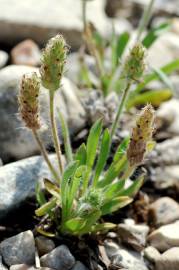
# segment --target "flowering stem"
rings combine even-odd
[[[51,163],[51,161],[49,159],[48,155],[44,146],[36,130],[34,129],[32,129],[32,132],[37,143],[38,144],[42,154],[49,168],[57,183],[59,183],[60,179],[59,180],[59,176],[58,174]]]
[[[113,137],[116,131],[119,120],[125,104],[125,102],[129,92],[131,84],[131,82],[129,81],[123,93],[122,98],[117,111],[116,116],[111,129],[111,138]]]
[[[50,117],[52,132],[54,144],[55,150],[57,155],[58,163],[61,175],[63,172],[63,168],[62,157],[60,144],[58,136],[57,128],[55,120],[54,111],[54,91],[50,90],[49,96],[50,100]]]

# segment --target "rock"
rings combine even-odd
[[[127,244],[133,247],[135,250],[140,251],[145,247],[146,243],[146,238],[148,234],[149,230],[149,227],[145,225],[135,225],[119,224],[118,226],[118,230],[119,236],[123,243]]]
[[[179,204],[175,201],[169,197],[163,197],[161,198],[160,198],[150,205],[149,211],[149,215],[154,224],[159,225],[165,225],[173,222],[179,219]]]
[[[0,243],[0,253],[2,256],[5,263],[9,266],[16,264],[23,264],[33,265],[35,261],[35,244],[33,235],[31,231],[29,230],[9,238],[5,240]]]
[[[0,192],[0,220],[4,219],[8,215],[13,211],[19,208],[27,199],[35,196],[35,186],[38,180],[40,184],[44,177],[52,179],[49,170],[45,162],[41,156],[37,156],[22,160],[0,167],[0,181],[1,185]],[[50,157],[53,164],[55,161],[55,154]]]
[[[55,245],[53,241],[53,240],[47,238],[43,236],[39,236],[35,238],[36,245],[38,252],[38,253],[40,257],[50,252],[54,249],[55,249]]]
[[[151,153],[149,157],[149,162],[154,165],[157,166],[161,166],[178,165],[179,163],[179,154],[177,150],[179,146],[179,136],[172,138],[164,141],[160,143],[157,143],[154,149]],[[167,151],[167,156],[166,154]]]
[[[110,260],[112,265],[121,268],[119,269],[136,270],[148,270],[148,269],[139,253],[130,251],[126,249],[119,247],[116,243],[107,241],[105,241],[105,246],[107,254]]]
[[[7,53],[4,51],[0,50],[0,69],[5,66],[7,62],[9,57]]]
[[[176,223],[165,225],[154,231],[150,234],[148,239],[150,243],[150,245],[154,247],[160,251],[163,252],[173,247],[179,247],[179,222],[176,222]]]
[[[174,165],[170,166],[165,166],[157,167],[153,169],[151,169],[151,174],[150,178],[153,182],[156,189],[162,189],[173,188],[177,188],[178,191],[179,189],[179,166],[177,165]]]
[[[40,50],[38,46],[33,40],[28,39],[21,42],[14,47],[11,52],[11,55],[12,63],[16,65],[22,65],[33,66],[37,66],[40,64],[40,60],[41,54]]]
[[[12,265],[9,270],[35,270],[38,268],[33,267],[35,266],[29,266],[24,264],[20,264],[18,265]],[[53,270],[53,269],[45,267],[41,267],[37,269],[40,270]]]
[[[179,247],[173,247],[162,254],[156,261],[156,263],[155,270],[178,270],[179,268]]]
[[[82,42],[82,35],[81,35],[83,28],[81,9],[81,1],[77,1],[74,6],[74,0],[62,0],[59,2],[58,0],[54,0],[52,5],[50,0],[39,1],[37,9],[37,2],[34,0],[28,0],[25,5],[23,0],[15,1],[17,0],[1,0],[1,6],[0,19],[1,23],[0,28],[0,42],[5,40],[9,44],[16,44],[21,40],[28,38],[32,39],[39,44],[44,44],[49,38],[58,33],[62,33],[71,47],[78,48]],[[105,1],[101,0],[102,1],[93,1],[88,4],[87,12],[88,20],[94,23],[100,31],[104,34],[111,32],[111,21],[106,16],[104,11]],[[49,15],[44,18],[44,14],[48,14]]]
[[[157,111],[156,114],[157,121],[159,122],[160,128],[161,130],[163,126],[164,127],[166,132],[168,132],[170,135],[175,136],[179,135],[179,100],[175,99],[172,99],[168,101],[163,103]]]
[[[4,266],[2,261],[2,257],[0,255],[0,270],[8,270],[6,266]]]
[[[0,127],[1,125],[0,134],[0,151],[2,160],[7,162],[10,159],[19,159],[39,153],[37,145],[32,136],[31,131],[24,127],[24,124],[18,114],[17,95],[19,91],[19,84],[23,74],[39,70],[31,67],[12,65],[5,68],[0,71]],[[81,129],[85,123],[85,113],[77,94],[78,90],[74,84],[66,78],[63,78],[62,83],[62,89],[57,90],[55,100],[55,113],[58,106],[68,122],[70,132],[72,135]],[[40,104],[41,112],[40,111],[42,126],[41,135],[47,145],[51,143],[50,129],[47,128],[49,122],[48,101],[48,90],[41,88]],[[59,119],[57,115],[57,123],[59,124]],[[59,126],[59,137],[61,133]]]
[[[72,268],[75,264],[75,259],[66,245],[62,245],[60,246],[59,246],[49,253],[41,257],[40,260],[42,266],[48,267],[52,268],[56,270],[68,270]]]
[[[149,247],[145,248],[144,253],[145,258],[147,258],[150,262],[154,263],[159,259],[161,255],[157,249],[151,246],[147,246]]]
[[[84,264],[79,261],[76,261],[75,265],[73,266],[71,270],[88,270]]]

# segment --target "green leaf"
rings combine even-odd
[[[156,73],[159,77],[159,78],[169,89],[173,90],[173,86],[170,79],[165,73],[165,71],[164,73],[161,69],[153,67],[152,69],[153,69],[155,73],[156,71]]]
[[[74,218],[69,220],[65,223],[65,227],[70,231],[74,233],[78,233],[78,231],[82,229],[85,225],[86,223],[86,219],[85,219],[78,217],[76,218]]]
[[[100,119],[94,124],[90,130],[90,132],[87,141],[87,160],[86,164],[91,168],[93,167],[94,161],[96,157],[98,144],[102,128],[102,120]]]
[[[147,104],[148,103],[152,104],[154,107],[158,107],[159,105],[165,101],[169,100],[172,96],[172,91],[169,89],[162,89],[160,90],[150,90],[143,93],[138,94],[128,99],[127,103],[126,104],[126,109],[128,110],[133,107]]]
[[[155,72],[152,73],[145,76],[144,77],[143,81],[140,83],[138,85],[134,90],[131,95],[132,96],[137,93],[138,93],[143,90],[148,83],[155,80],[160,79],[159,75]],[[169,74],[177,70],[179,70],[179,59],[178,59],[174,61],[173,61],[166,65],[161,68],[161,69],[165,74]]]
[[[167,22],[166,22],[164,23],[163,23],[158,26],[147,33],[142,42],[145,47],[147,48],[151,47],[151,46],[158,37],[162,34],[168,31],[171,27],[171,23]]]
[[[100,231],[105,232],[106,232],[112,229],[116,228],[117,225],[113,223],[111,223],[105,222],[107,223],[103,223],[92,226],[91,231],[93,233],[102,232]]]
[[[80,185],[82,182],[83,178],[86,173],[87,169],[87,166],[83,165],[77,168],[73,178],[71,182],[69,194],[68,206],[68,210],[69,212],[72,206],[73,201],[75,198],[79,189]]]
[[[43,190],[42,191],[41,186],[38,181],[35,188],[36,199],[39,205],[41,206],[46,203],[46,198],[45,198]]]
[[[63,115],[58,108],[58,113],[60,121],[63,137],[65,149],[65,153],[66,157],[68,163],[72,161],[73,161],[73,157],[71,145],[69,133],[69,131],[66,121],[63,116]]]
[[[110,201],[103,205],[101,211],[102,211],[102,215],[110,214],[110,213],[114,212],[123,207],[127,205],[132,202],[132,198],[130,198],[127,196],[119,196],[114,198]]]
[[[94,188],[96,186],[97,182],[102,171],[103,170],[107,160],[110,148],[111,138],[110,139],[110,134],[108,129],[106,129],[103,134],[101,143],[100,150],[97,163],[96,166],[94,175],[93,184]]]
[[[80,235],[82,235],[90,232],[91,230],[91,228],[97,221],[101,216],[101,211],[99,210],[97,210],[93,212],[88,215],[88,217],[86,217],[86,223],[84,227],[80,230]]]
[[[78,149],[75,155],[75,160],[78,161],[79,161],[79,165],[85,165],[86,163],[87,156],[86,149],[86,145],[83,143]]]
[[[122,33],[119,37],[118,37],[116,49],[116,55],[117,59],[121,58],[127,45],[130,38],[130,34],[127,32]]]
[[[49,237],[55,237],[55,234],[50,232],[45,231],[42,229],[38,227],[36,229],[37,232],[44,236]]]
[[[123,190],[125,183],[126,180],[124,179],[120,179],[122,180],[117,180],[117,182],[110,184],[109,185],[105,187],[104,195],[105,201],[106,201],[118,196],[118,195],[122,188]]]
[[[117,149],[113,159],[114,161],[118,161],[126,152],[128,145],[130,141],[130,137],[126,137],[120,144]]]
[[[60,200],[60,189],[57,187],[58,186],[47,179],[45,177],[44,182],[45,188],[50,194],[54,196],[59,200]]]
[[[52,198],[52,199],[43,205],[35,211],[35,214],[38,216],[43,216],[49,213],[55,206],[57,202],[57,199],[56,198]]]
[[[134,197],[137,193],[143,184],[144,179],[144,175],[142,175],[138,178],[140,179],[135,180],[130,186],[122,191],[121,191],[119,195],[124,196]]]

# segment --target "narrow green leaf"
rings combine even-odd
[[[44,181],[45,188],[50,194],[54,196],[59,200],[60,200],[60,190],[57,186],[57,185],[53,183],[49,180],[45,178]]]
[[[93,181],[93,186],[96,186],[97,182],[102,171],[103,170],[107,160],[110,148],[111,139],[110,137],[110,133],[108,129],[106,129],[103,134],[101,143],[100,150],[97,163],[96,166]]]
[[[101,208],[102,214],[103,215],[109,214],[116,211],[121,208],[122,208],[132,202],[132,198],[130,198],[127,196],[119,196],[114,198],[110,201],[103,205],[102,210]]]
[[[45,231],[42,229],[38,227],[36,229],[37,232],[46,237],[55,237],[55,234],[50,232]]]
[[[121,58],[129,41],[130,37],[130,34],[127,32],[122,33],[119,37],[118,37],[116,49],[116,55],[117,59]]]
[[[77,161],[79,161],[79,165],[85,165],[86,163],[87,156],[86,149],[86,145],[83,143],[78,149],[75,155],[75,158],[73,158]]]
[[[46,199],[43,191],[41,188],[41,186],[38,181],[35,188],[35,191],[36,199],[39,205],[41,206],[46,203]]]
[[[87,141],[87,167],[88,165],[91,169],[93,167],[94,161],[96,157],[97,149],[100,136],[102,128],[102,120],[100,119],[94,124],[90,130],[90,132]]]
[[[99,210],[97,210],[93,212],[88,215],[88,217],[86,217],[86,222],[85,226],[81,229],[80,230],[80,235],[82,235],[90,232],[91,230],[91,228],[97,221],[101,216],[101,211]]]
[[[58,114],[60,121],[63,137],[65,149],[65,153],[66,157],[68,163],[72,161],[73,161],[73,157],[71,145],[69,133],[69,131],[66,121],[63,116],[63,115],[58,108]]]
[[[105,232],[110,230],[116,228],[117,225],[113,223],[111,223],[105,222],[107,223],[103,223],[92,226],[91,231],[93,233],[101,232]]]
[[[119,195],[124,196],[134,197],[139,190],[143,184],[144,179],[144,175],[143,175],[138,178],[140,179],[135,180],[130,186],[122,191],[121,191]]]
[[[52,199],[43,205],[35,211],[35,214],[38,216],[43,216],[49,213],[49,211],[50,211],[55,207],[57,200],[56,198],[52,198]]]
[[[117,180],[117,182],[110,184],[109,185],[105,187],[104,195],[105,201],[107,201],[115,197],[117,197],[121,190],[122,189],[124,188],[125,183],[125,179],[120,179],[122,180]]]
[[[160,90],[153,90],[147,91],[143,93],[138,94],[128,99],[127,103],[126,104],[126,109],[128,110],[133,107],[142,105],[146,105],[148,103],[152,104],[154,107],[158,107],[159,105],[165,101],[169,100],[172,96],[172,91],[169,89],[162,89]]]
[[[138,85],[134,91],[133,91],[131,96],[132,96],[137,93],[138,93],[143,90],[148,83],[155,80],[159,79],[159,75],[154,72],[152,73],[151,73],[145,76],[144,77],[143,81],[140,83]],[[179,59],[177,59],[162,67],[161,66],[161,70],[166,74],[169,74],[177,70],[179,70]]]
[[[143,44],[146,48],[150,48],[151,46],[161,34],[163,34],[168,31],[171,27],[171,23],[170,22],[167,22],[163,23],[149,31],[143,39],[142,44],[143,42]]]
[[[79,217],[75,218],[69,220],[65,223],[65,227],[70,231],[74,233],[78,233],[78,231],[82,229],[85,225],[87,220]]]
[[[159,77],[159,78],[169,89],[173,90],[173,86],[170,79],[165,73],[166,72],[164,72],[160,69],[155,67],[151,68],[155,71],[153,72],[157,72],[156,73]]]

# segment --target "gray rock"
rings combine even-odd
[[[120,269],[137,270],[148,270],[147,266],[146,266],[144,261],[142,257],[139,253],[127,250],[128,249],[122,248],[115,243],[110,241],[105,241],[105,246],[107,254],[110,260],[111,260],[111,264],[120,268]]]
[[[170,166],[163,166],[152,169],[151,170],[151,179],[154,183],[155,188],[158,189],[176,188],[179,190],[179,166],[177,165],[174,165]]]
[[[36,245],[38,252],[38,253],[40,257],[50,252],[54,249],[55,249],[55,245],[53,241],[53,240],[47,238],[43,236],[39,236],[35,238]]]
[[[146,239],[149,231],[149,227],[145,225],[135,225],[119,224],[118,226],[118,230],[119,236],[123,243],[127,244],[133,247],[135,250],[140,251],[145,247],[146,243]]]
[[[173,247],[179,247],[179,222],[175,222],[175,223],[167,225],[165,225],[154,231],[149,235],[148,239],[150,243],[150,245],[154,247],[160,251],[163,252]]]
[[[175,134],[175,136],[179,135],[179,100],[175,99],[172,99],[168,101],[163,103],[157,111],[156,113],[156,117],[160,124],[160,127],[164,126],[165,127],[165,131],[174,136]]]
[[[66,245],[61,245],[49,253],[41,257],[40,260],[42,266],[48,267],[52,268],[56,270],[64,270],[64,269],[68,270],[72,268],[75,264],[75,259]]]
[[[157,225],[165,225],[173,222],[179,219],[179,204],[175,201],[169,197],[164,197],[160,198],[150,205],[149,211],[149,215],[153,223],[154,223]]]
[[[6,264],[9,266],[16,264],[23,264],[33,265],[35,261],[35,243],[33,235],[31,231],[29,230],[9,238],[5,240],[0,243],[0,252]]]
[[[35,186],[38,180],[40,184],[44,177],[51,178],[49,170],[45,162],[41,156],[37,156],[22,160],[0,167],[0,181],[1,185],[0,192],[0,220],[6,217],[6,215],[14,211],[19,207],[29,198],[33,197],[35,194]],[[55,161],[55,156],[52,156],[51,159],[54,164]]]
[[[161,255],[157,249],[151,246],[147,246],[149,247],[145,248],[144,253],[145,258],[147,258],[150,262],[154,263],[159,259]]]
[[[149,161],[150,163],[155,165],[156,166],[161,166],[178,165],[179,163],[179,154],[177,150],[179,146],[179,136],[172,138],[164,141],[160,143],[157,143],[154,149],[151,153],[149,157]],[[167,151],[167,156],[166,154]]]
[[[55,34],[60,33],[64,34],[65,37],[70,46],[77,48],[82,44],[82,36],[81,34],[83,29],[81,9],[81,1],[76,1],[74,6],[74,0],[61,0],[60,2],[57,0],[53,0],[53,6],[50,0],[43,0],[38,3],[38,9],[37,9],[35,0],[28,0],[25,5],[23,0],[15,1],[17,0],[1,0],[1,6],[0,19],[1,23],[0,28],[0,41],[6,41],[6,43],[14,44],[29,37],[38,43],[42,44]],[[104,10],[105,0],[99,1],[92,1],[88,5],[88,17],[89,21],[93,22],[104,35],[111,30],[111,21],[107,19]],[[44,14],[48,14],[45,20],[44,18]]]
[[[7,53],[4,51],[0,50],[0,69],[5,66],[7,62],[9,57]]]
[[[37,145],[32,136],[31,131],[24,127],[24,124],[18,114],[17,95],[19,91],[19,84],[23,74],[39,70],[38,69],[29,67],[12,65],[5,68],[0,71],[0,124],[1,128],[0,133],[0,151],[2,160],[8,161],[9,158],[18,159],[33,155],[39,152]],[[63,78],[62,83],[62,88],[56,92],[55,101],[55,113],[58,106],[69,124],[70,133],[73,134],[82,128],[85,122],[85,113],[77,94],[77,90],[74,84],[66,78]],[[41,135],[46,144],[51,144],[51,140],[50,129],[47,128],[49,122],[48,101],[48,90],[42,88],[40,97],[41,113],[40,111],[42,126],[41,131]],[[59,132],[60,137],[61,132],[58,124]],[[59,117],[57,123],[59,124]]]
[[[2,261],[2,257],[0,255],[0,270],[7,270],[7,269],[6,265],[5,267]]]
[[[73,266],[71,270],[88,270],[86,266],[82,263],[80,261],[76,261],[75,265]]]
[[[179,247],[173,247],[162,254],[156,261],[156,265],[155,270],[170,270],[168,269],[174,270],[178,270],[179,268]]]
[[[25,264],[20,264],[18,265],[12,265],[9,270],[38,270],[33,266],[29,266]],[[42,267],[38,268],[38,269],[39,270],[53,270],[53,269],[45,267]]]

